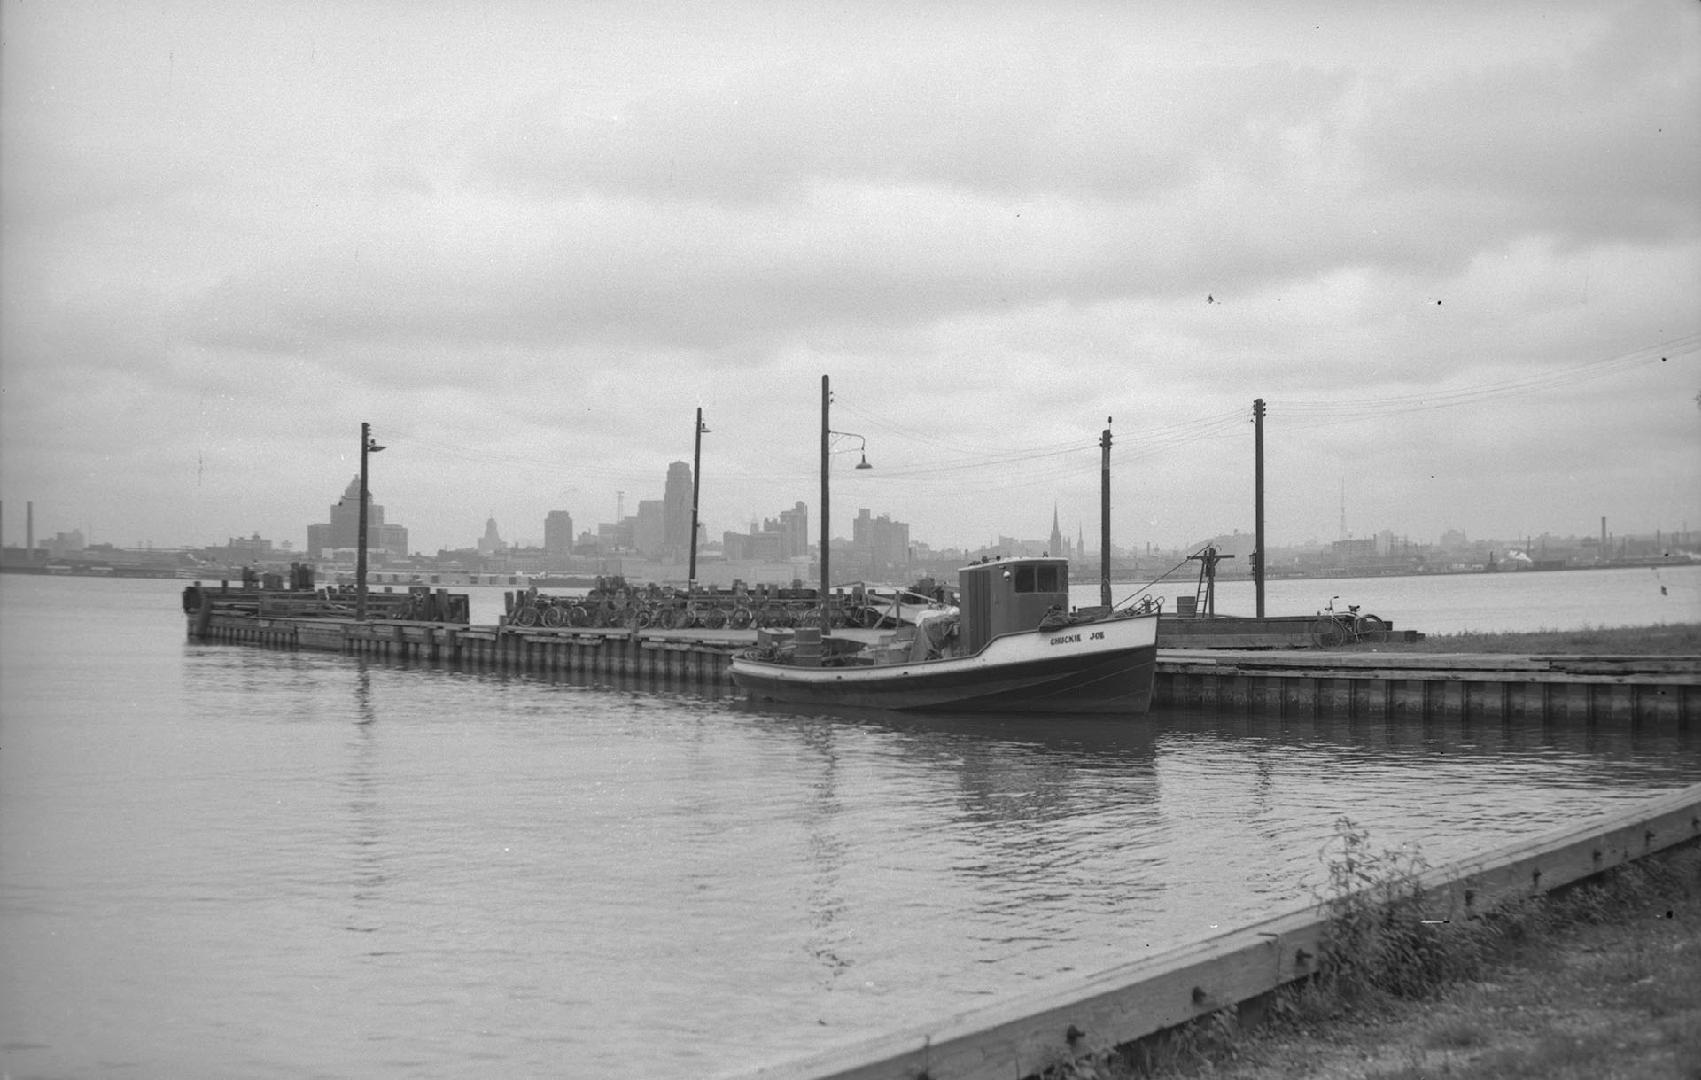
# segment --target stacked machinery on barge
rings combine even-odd
[[[734,585],[729,591],[713,588],[691,590],[655,585],[631,586],[621,577],[599,578],[596,586],[582,596],[548,595],[533,589],[506,594],[507,621],[517,626],[654,629],[768,629],[821,626],[823,614],[820,590],[795,583],[790,587]],[[831,627],[887,628],[913,624],[921,612],[954,606],[954,595],[928,579],[906,587],[857,582],[833,588],[826,610]]]

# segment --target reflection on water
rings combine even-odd
[[[1109,965],[1308,901],[1320,851],[1345,815],[1369,828],[1376,845],[1418,842],[1433,863],[1564,825],[1701,778],[1701,746],[1685,732],[1582,731],[1441,722],[1301,721],[1159,712],[1146,720],[796,710],[723,697],[182,642],[173,588],[109,603],[100,668],[80,648],[75,583],[7,584],[0,635],[5,753],[0,754],[0,1065],[13,1074],[90,1074],[123,1060],[145,1073],[399,1076],[448,1073],[555,1074],[565,1059],[587,1074],[696,1075],[781,1059]]]

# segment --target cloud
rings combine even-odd
[[[1331,534],[1343,478],[1377,492],[1359,505],[1418,537],[1613,500],[1615,518],[1701,515],[1693,408],[1701,269],[1698,14],[1687,4],[1511,5],[1472,9],[1002,4],[955,10],[861,3],[838,8],[222,7],[5,7],[0,72],[0,333],[5,497],[102,506],[163,543],[260,531],[297,539],[346,483],[358,422],[372,420],[390,443],[376,488],[423,548],[471,541],[494,511],[509,535],[563,507],[585,527],[658,492],[668,462],[689,456],[693,408],[709,412],[704,516],[732,528],[815,496],[819,377],[831,373],[843,428],[867,435],[875,472],[847,478],[844,498],[911,522],[917,539],[956,544],[1048,532],[1052,504],[1096,534],[1099,430],[1114,415],[1120,542],[1193,538],[1248,522],[1251,398],[1271,401],[1272,457],[1284,461],[1283,530]],[[1665,375],[1594,365],[1671,342]],[[80,446],[90,409],[102,412],[103,449]],[[1524,375],[1554,372],[1552,395]]]

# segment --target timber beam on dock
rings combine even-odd
[[[1153,700],[1156,706],[1275,718],[1452,719],[1476,722],[1659,725],[1685,729],[1701,719],[1701,657],[1541,657],[1471,654],[1334,653],[1310,650],[1159,649]],[[399,661],[435,662],[469,667],[592,678],[611,677],[653,682],[656,689],[694,689],[718,693],[731,692],[730,656],[755,642],[754,630],[653,630],[492,626],[386,619],[279,617],[204,609],[188,617],[191,639],[277,648],[322,650]],[[868,635],[873,631],[840,630],[845,636]]]
[[[747,1080],[893,1080],[926,1076],[930,1080],[999,1080],[1037,1075],[1050,1068],[1150,1036],[1226,1009],[1256,1003],[1273,990],[1316,973],[1326,919],[1317,908],[1293,911],[1201,942],[1175,947],[1044,991],[969,1010],[817,1055],[741,1074]],[[1515,843],[1421,874],[1426,909],[1437,919],[1462,919],[1484,914],[1503,902],[1539,895],[1681,844],[1701,842],[1701,784],[1547,837]]]

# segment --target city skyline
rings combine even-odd
[[[167,0],[160,4],[0,6],[0,501],[100,539],[167,546],[256,533],[294,538],[357,465],[361,422],[388,448],[373,464],[372,488],[420,551],[466,542],[486,518],[533,523],[554,508],[599,523],[692,451],[702,409],[701,509],[713,536],[819,495],[820,377],[832,377],[834,448],[868,455],[833,458],[833,534],[866,506],[941,548],[1046,529],[1053,505],[1097,542],[1100,433],[1110,422],[1114,544],[1177,544],[1253,524],[1252,401],[1265,400],[1266,501],[1271,545],[1367,534],[1504,536],[1682,529],[1701,509],[1701,7],[1672,0],[1524,2],[1433,11],[1398,5],[1011,4],[961,8],[546,8],[475,5],[223,5]]]
[[[1593,529],[1562,530],[1543,526],[1517,534],[1474,535],[1453,527],[1414,536],[1384,527],[1299,539],[1270,539],[1270,550],[1324,548],[1344,542],[1382,541],[1448,550],[1489,544],[1515,551],[1549,540],[1593,542],[1658,539],[1695,546],[1688,521],[1645,529],[1620,526],[1609,519],[1596,517]],[[207,549],[252,537],[307,556],[314,548],[317,529],[326,548],[347,548],[353,542],[341,543],[353,530],[351,501],[355,483],[331,509],[332,524],[305,525],[304,538],[288,535],[264,535],[258,530],[183,544],[156,543],[150,538],[128,543],[90,535],[80,526],[65,528],[34,521],[35,545],[48,547],[52,537],[75,535],[80,545],[106,545],[129,550]],[[526,524],[506,526],[490,515],[473,539],[428,547],[409,546],[409,555],[432,556],[444,551],[484,551],[493,529],[507,529],[512,539],[502,541],[502,548],[561,552],[549,537],[563,527],[574,544],[624,525],[630,530],[639,517],[633,513],[618,521],[588,523],[575,528],[572,512],[557,508],[545,512],[536,522],[538,537],[525,534]],[[1003,532],[969,544],[943,544],[914,533],[907,522],[893,522],[903,528],[905,541],[933,551],[985,551],[1009,547],[1012,542],[1053,546],[1062,534],[1061,550],[1078,558],[1098,554],[1097,533],[1079,524],[1071,529],[1056,513],[1048,530]],[[810,505],[800,499],[792,507],[725,529],[703,520],[699,551],[725,548],[725,539],[736,534],[743,540],[764,532],[790,535],[802,519],[801,544],[785,539],[782,557],[807,553],[817,547],[819,535],[809,523]],[[1227,536],[1240,537],[1250,551],[1251,526],[1234,526],[1212,534],[1177,540],[1111,541],[1114,550],[1132,553],[1144,548],[1171,551],[1189,550]],[[406,525],[384,523],[385,508],[371,493],[373,551],[386,547],[379,537],[388,537],[391,556],[402,557],[397,544],[410,535]],[[872,519],[892,521],[893,515],[861,506],[834,531],[834,540],[853,541]],[[0,524],[0,543],[12,548],[23,548],[23,517],[7,509]],[[653,553],[675,557],[672,548],[657,544]],[[12,537],[14,523],[21,535]]]

